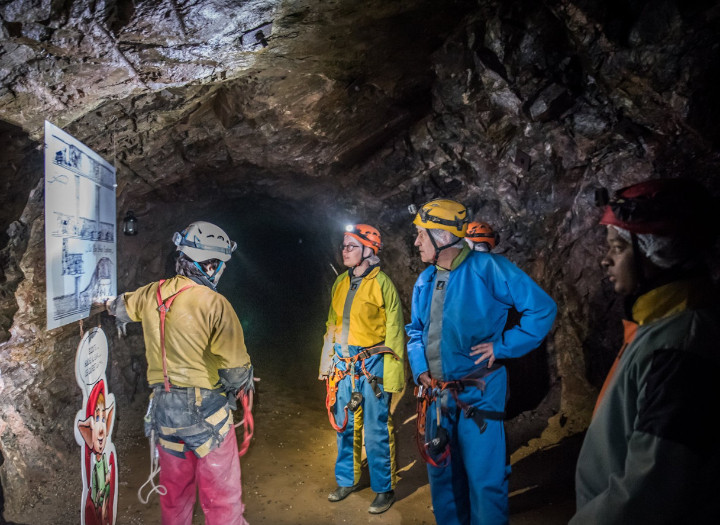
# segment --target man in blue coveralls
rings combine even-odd
[[[538,347],[551,328],[556,314],[556,304],[530,277],[501,255],[471,251],[463,241],[469,220],[466,207],[453,200],[439,199],[426,203],[417,213],[413,222],[417,229],[415,244],[419,250],[422,261],[431,265],[418,277],[413,292],[410,323],[405,327],[409,338],[408,357],[422,403],[417,421],[425,422],[423,458],[427,461],[434,514],[437,522],[443,525],[462,524],[508,524],[508,476],[511,468],[507,463],[503,421],[507,390],[506,368],[495,360],[519,357]],[[508,312],[512,306],[521,314],[519,323],[505,331]]]

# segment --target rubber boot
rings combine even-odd
[[[368,512],[374,514],[378,514],[382,513],[386,511],[391,507],[395,500],[394,491],[390,491],[377,494],[374,500],[368,510]]]

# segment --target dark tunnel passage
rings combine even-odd
[[[329,301],[329,291],[335,276],[330,264],[335,264],[333,237],[341,236],[327,225],[306,220],[307,214],[281,202],[269,200],[240,208],[227,227],[229,234],[238,244],[232,263],[218,288],[234,306],[244,328],[246,340],[257,374],[262,377],[264,369],[294,387],[317,385],[317,364]]]

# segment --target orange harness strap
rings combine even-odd
[[[160,314],[160,336],[164,384],[164,388],[166,392],[170,392],[170,384],[168,376],[165,342],[165,326],[166,316],[170,309],[171,305],[176,297],[182,292],[196,285],[193,284],[187,285],[163,301],[161,294],[161,287],[165,280],[164,278],[158,282],[157,295],[158,310]]]
[[[344,432],[349,419],[347,406],[344,407],[344,421],[342,425],[338,425],[332,412],[332,408],[336,402],[336,396],[338,389],[338,382],[348,374],[345,370],[344,373],[338,371],[330,377],[326,378],[326,407],[329,421],[334,430],[338,432]]]
[[[478,409],[464,402],[459,398],[458,393],[468,387],[472,387],[484,390],[485,382],[482,378],[497,368],[488,368],[473,377],[466,377],[459,380],[440,381],[431,378],[431,387],[427,388],[419,386],[415,388],[415,394],[417,399],[416,442],[421,456],[425,462],[436,467],[444,467],[448,465],[450,460],[450,448],[449,443],[437,459],[433,459],[429,453],[429,443],[425,442],[426,419],[428,410],[431,404],[435,401],[437,414],[436,419],[438,427],[440,426],[440,401],[438,397],[442,391],[449,391],[453,397],[457,406],[463,413],[466,418],[472,418],[477,424],[481,434],[485,431],[487,424],[485,419],[498,420],[504,419],[505,413]]]
[[[624,335],[623,344],[614,361],[603,384],[597,399],[593,412],[593,416],[594,416],[599,407],[608,387],[616,373],[620,360],[629,344],[633,341],[637,333],[638,324],[623,318]]]
[[[338,384],[345,376],[350,375],[349,371],[353,369],[356,362],[361,360],[363,373],[369,381],[374,377],[367,370],[364,363],[367,358],[373,355],[389,353],[393,355],[396,359],[399,359],[395,353],[389,347],[378,345],[378,346],[367,348],[355,355],[347,358],[338,356],[340,360],[346,363],[346,370],[342,371],[334,368],[331,376],[326,379],[326,407],[328,414],[328,418],[332,427],[338,432],[344,432],[348,422],[348,407],[344,406],[344,421],[342,425],[338,425],[332,412],[332,408],[336,402],[338,388]],[[355,380],[359,379],[359,374],[354,374],[350,377],[353,381],[353,389]]]

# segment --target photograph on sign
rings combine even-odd
[[[116,172],[113,166],[78,140],[46,121],[45,126],[45,227],[47,302],[47,328],[52,329],[88,317],[93,303],[100,303],[116,295],[117,285],[116,254]]]

